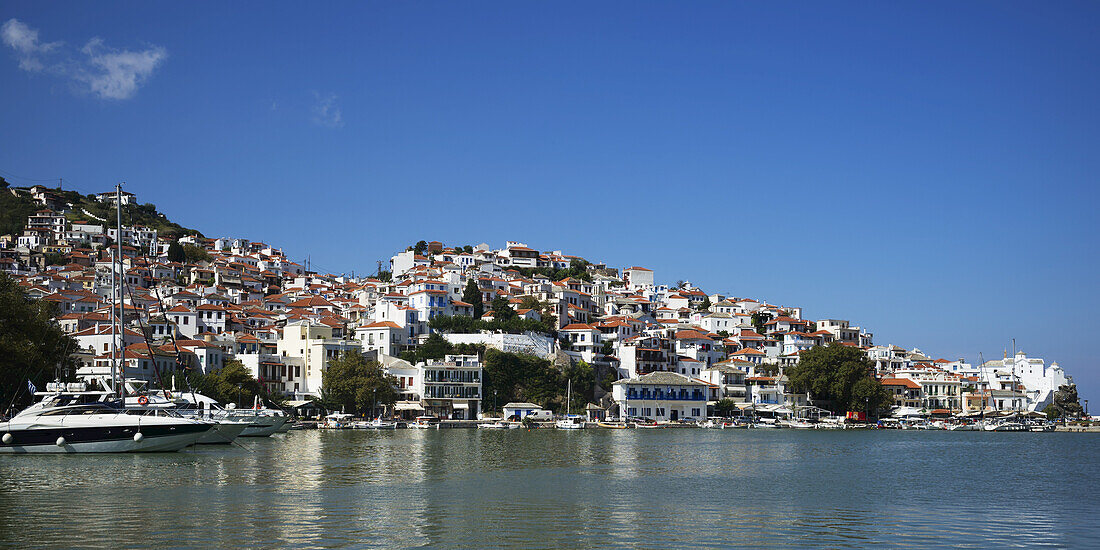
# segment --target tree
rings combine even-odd
[[[697,311],[708,311],[712,305],[710,300],[708,295],[708,297],[704,297],[704,299],[697,307]]]
[[[751,322],[756,332],[762,335],[766,333],[766,323],[770,321],[772,317],[769,313],[758,311],[751,314]]]
[[[473,252],[473,246],[469,245],[465,245],[462,250],[464,252],[468,254],[472,254]]]
[[[170,262],[174,262],[185,263],[187,258],[183,247],[178,241],[170,244],[167,253],[167,257]]]
[[[798,364],[787,371],[792,391],[809,393],[813,402],[838,414],[850,410],[871,412],[891,406],[893,398],[872,375],[874,366],[858,348],[833,343],[828,346],[816,346],[802,353]]]
[[[614,353],[614,343],[610,340],[604,340],[601,346],[600,353],[605,356],[612,356]]]
[[[330,362],[323,375],[321,392],[323,401],[327,408],[335,409],[339,408],[357,414],[363,411],[371,410],[379,404],[386,405],[393,404],[397,399],[396,378],[385,373],[381,364],[375,361],[368,361],[360,352],[346,351]]]
[[[500,296],[498,296],[492,300],[490,307],[495,319],[505,321],[514,318],[517,314],[511,307],[508,299]]]
[[[729,417],[739,410],[735,401],[728,398],[723,398],[715,404],[714,411],[717,416]]]
[[[201,261],[205,261],[207,262],[211,260],[209,253],[204,249],[198,246],[190,244],[182,244],[185,255],[186,263],[196,263]]]
[[[0,272],[0,397],[5,405],[14,402],[27,405],[32,399],[26,391],[28,379],[38,387],[44,387],[46,382],[60,378],[66,378],[72,366],[71,353],[77,349],[77,343],[59,327],[54,320],[57,310],[56,303],[31,299],[10,275]]]
[[[483,394],[492,407],[498,409],[504,404],[513,401],[527,401],[552,409],[557,409],[562,400],[566,387],[566,383],[562,373],[553,367],[550,361],[533,356],[503,352],[491,348],[486,350],[483,365]],[[577,387],[576,379],[573,387]],[[488,396],[493,396],[491,402]]]
[[[220,369],[205,374],[197,372],[179,375],[186,377],[187,382],[178,385],[193,388],[195,391],[222,403],[234,403],[242,407],[250,407],[257,396],[264,400],[275,400],[251,374],[248,370],[239,360],[231,359]]]
[[[484,308],[482,294],[477,282],[476,278],[471,277],[468,281],[463,293],[463,301],[469,303],[473,306],[473,317],[476,319],[481,317],[484,312]]]
[[[427,248],[427,241],[421,240],[414,245],[413,250],[416,255],[423,255]]]
[[[1048,420],[1055,420],[1060,418],[1060,412],[1057,406],[1053,402],[1044,408],[1042,412],[1046,415]]]
[[[585,405],[595,401],[595,389],[598,383],[595,368],[583,360],[568,365],[563,370],[563,375],[567,382],[571,382],[572,395],[571,401],[568,405],[568,410],[575,414],[582,410]]]

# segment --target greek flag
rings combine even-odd
[[[27,381],[27,385],[29,392],[33,394],[37,392],[37,389],[35,385],[28,379]]]

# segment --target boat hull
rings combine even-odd
[[[32,426],[22,427],[10,426],[0,427],[0,432],[12,435],[11,442],[7,444],[0,444],[0,453],[15,454],[117,453],[146,452],[174,452],[194,444],[203,436],[214,428],[212,424],[190,423],[143,426],[72,426],[43,428]],[[134,439],[139,430],[142,435],[141,442]],[[59,438],[64,442],[58,446]]]

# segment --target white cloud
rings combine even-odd
[[[322,94],[314,92],[315,103],[312,109],[312,118],[313,122],[319,125],[329,127],[342,127],[344,124],[341,110],[337,103],[337,97],[334,93]]]
[[[88,83],[92,92],[102,98],[117,99],[126,99],[133,96],[137,89],[152,73],[155,68],[166,58],[167,54],[163,47],[154,47],[141,51],[116,50],[105,47],[101,39],[93,37],[81,51],[87,56],[90,69],[77,78]]]
[[[167,57],[166,49],[154,45],[139,51],[134,51],[110,48],[98,37],[89,40],[77,55],[65,48],[63,42],[39,43],[38,31],[15,19],[10,19],[0,29],[0,36],[5,44],[15,51],[21,69],[31,72],[43,72],[72,81],[84,92],[90,93],[102,99],[127,99],[133,96],[138,89]]]
[[[22,69],[33,72],[42,71],[45,67],[42,58],[61,47],[62,42],[56,42],[41,44],[38,40],[38,31],[13,18],[4,23],[0,30],[0,36],[5,44],[15,50]]]

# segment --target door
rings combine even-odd
[[[678,420],[678,411],[674,409],[670,409],[670,420],[674,421]]]

